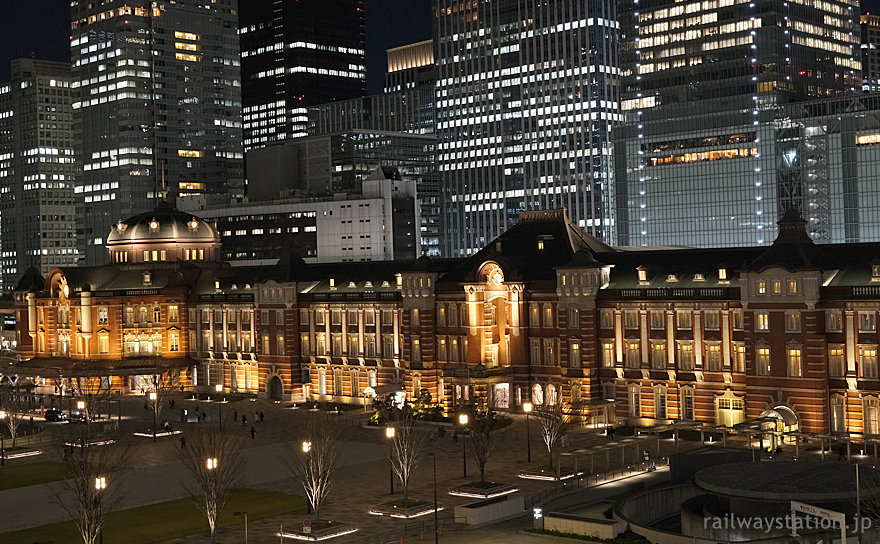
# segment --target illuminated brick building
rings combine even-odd
[[[791,211],[779,223],[779,235],[772,246],[748,248],[618,250],[605,245],[568,220],[563,210],[523,212],[515,226],[467,259],[309,264],[287,253],[273,267],[231,267],[217,260],[217,234],[207,223],[164,206],[119,224],[109,239],[113,263],[100,267],[54,269],[45,281],[34,273],[23,277],[16,294],[22,361],[17,372],[27,375],[71,370],[104,375],[134,367],[133,376],[172,366],[181,367],[184,386],[249,392],[272,398],[308,398],[349,403],[367,402],[369,390],[405,389],[409,395],[426,389],[448,409],[490,397],[498,409],[517,411],[526,399],[540,405],[561,402],[572,419],[598,425],[621,421],[644,424],[681,420],[727,425],[771,422],[775,430],[880,434],[877,313],[880,309],[880,247],[871,244],[817,245],[806,235],[805,222]]]

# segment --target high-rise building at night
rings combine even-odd
[[[437,77],[437,68],[434,58],[434,40],[427,40],[393,48],[387,50],[387,66],[385,91],[390,92],[422,85],[435,85]]]
[[[880,16],[868,14],[861,16],[861,51],[862,69],[863,73],[862,86],[863,91],[868,92],[880,91]]]
[[[623,0],[619,6],[621,66],[623,70],[621,88],[623,111],[642,111],[644,118],[652,117],[646,112],[659,107],[677,105],[692,109],[697,101],[711,101],[716,112],[726,107],[759,106],[784,101],[831,96],[853,91],[858,87],[861,75],[861,61],[859,53],[859,4],[857,0],[712,0],[690,3],[671,0]]]
[[[99,264],[107,260],[104,242],[116,221],[154,208],[164,185],[172,197],[211,194],[242,195],[244,190],[241,130],[241,95],[236,0],[217,0],[208,4],[194,0],[162,1],[150,3],[134,2],[97,3],[73,0],[72,7],[71,57],[75,95],[73,106],[77,164],[76,180],[78,237],[87,264]]]
[[[626,122],[614,128],[614,181],[615,219],[612,239],[622,245],[686,244],[691,246],[768,244],[773,240],[778,218],[791,206],[800,211],[817,240],[836,239],[841,233],[832,234],[829,203],[841,196],[832,194],[837,189],[814,159],[807,160],[819,140],[831,146],[841,128],[837,122],[823,128],[807,120],[816,113],[792,104],[854,93],[860,89],[862,72],[859,45],[859,8],[857,0],[797,1],[753,0],[712,0],[686,3],[669,0],[626,0],[620,3],[621,107]],[[695,222],[712,226],[698,235],[692,227]],[[797,161],[791,164],[793,148],[798,152]]]
[[[573,222],[600,236],[607,230],[611,204],[608,199],[610,126],[618,120],[619,101],[616,9],[613,0],[536,2],[529,0],[497,2],[473,2],[469,0],[435,0],[436,60],[439,72],[436,90],[437,110],[438,159],[443,184],[448,256],[469,255],[514,224],[521,210],[566,207]]]
[[[295,2],[280,0],[248,0],[241,3],[239,35],[241,39],[243,113],[244,117],[244,145],[246,150],[272,142],[307,135],[308,106],[363,96],[366,92],[365,47],[365,17],[364,0],[299,0]]]
[[[33,267],[45,275],[54,267],[70,265],[76,261],[74,188],[74,159],[72,125],[70,64],[32,59],[17,59],[12,61],[11,82],[0,86],[0,248],[2,252],[2,286],[4,291],[11,291],[23,273]]]

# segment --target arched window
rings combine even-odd
[[[532,386],[532,403],[539,406],[544,404],[544,398],[543,389],[540,384],[537,383]]]
[[[147,307],[143,306],[141,306],[139,310],[139,317],[138,319],[140,323],[147,323],[148,319],[148,311]]]
[[[557,390],[554,384],[548,384],[546,387],[546,401],[549,406],[555,406],[558,400]]]

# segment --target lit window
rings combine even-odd
[[[719,268],[718,271],[718,277],[720,281],[727,281],[728,277],[727,276],[727,272],[726,268]]]
[[[641,268],[637,268],[638,276],[638,281],[643,282],[647,281],[647,270],[643,268],[639,267]]]

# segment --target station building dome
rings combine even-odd
[[[168,203],[163,201],[154,210],[139,214],[125,220],[120,220],[112,229],[108,236],[106,246],[109,253],[111,263],[140,263],[190,261],[215,261],[219,259],[220,238],[218,233],[212,225],[200,218],[178,210]]]

